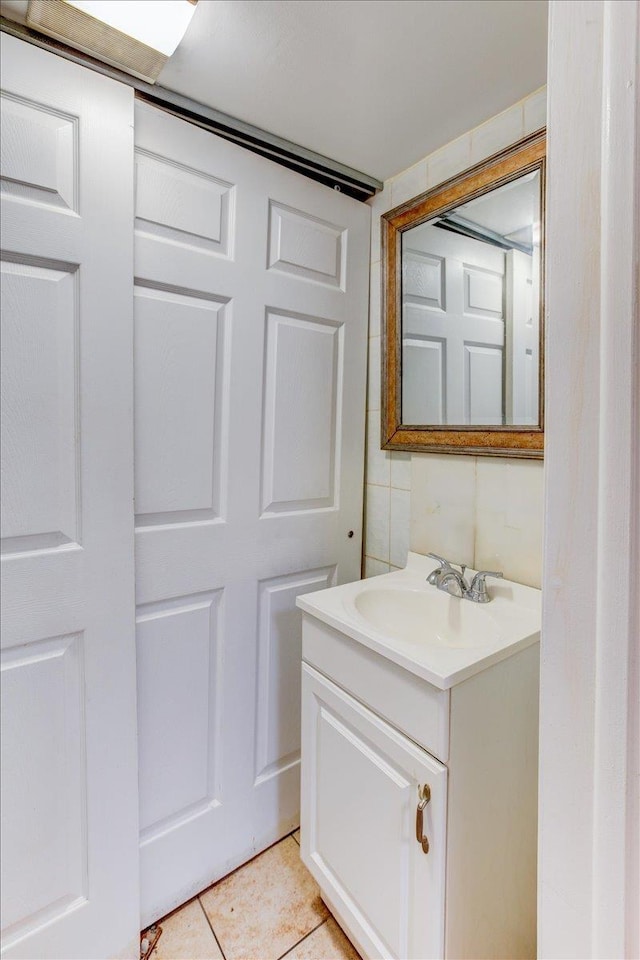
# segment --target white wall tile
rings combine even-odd
[[[538,130],[546,125],[547,89],[545,86],[524,101],[524,135],[527,135]]]
[[[409,541],[410,517],[410,491],[391,488],[390,501],[390,549],[389,558],[392,565],[403,568],[406,564]]]
[[[381,262],[371,263],[370,274],[369,324],[369,337],[380,336],[381,328]]]
[[[380,362],[380,336],[369,338],[368,384],[368,403],[367,405],[369,410],[380,410],[381,379]]]
[[[381,260],[380,232],[380,216],[392,208],[391,193],[391,181],[386,181],[382,191],[373,198],[369,203],[371,207],[371,263]]]
[[[390,481],[392,487],[405,490],[411,490],[411,454],[402,452],[394,452],[390,454],[391,462],[391,476]]]
[[[399,174],[391,180],[391,193],[392,207],[395,207],[425,192],[427,188],[427,161],[423,160]]]
[[[477,469],[475,568],[502,570],[507,578],[539,588],[541,582],[543,495],[543,465],[541,461],[491,458],[478,458]]]
[[[380,448],[380,414],[378,410],[368,414],[367,429],[367,462],[366,483],[389,487],[390,483],[391,453]]]
[[[375,558],[367,556],[365,559],[365,570],[364,574],[365,578],[381,575],[390,572],[390,565]]]
[[[428,168],[427,172],[428,188],[436,186],[456,175],[470,166],[470,151],[471,139],[469,134],[465,134],[429,156],[427,162]]]
[[[473,130],[471,134],[471,162],[475,164],[498,152],[522,138],[524,126],[523,115],[523,104],[519,103]]]
[[[366,501],[366,555],[387,562],[389,561],[390,502],[390,488],[368,484],[365,491]]]
[[[439,553],[451,561],[473,565],[475,527],[476,461],[475,457],[441,454],[414,454],[411,460],[411,519],[410,544],[413,551],[424,554],[431,552]]]

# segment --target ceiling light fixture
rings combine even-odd
[[[197,0],[30,0],[27,16],[29,26],[142,79],[153,83],[183,37],[194,13]]]

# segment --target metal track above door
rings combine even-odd
[[[292,170],[358,200],[366,201],[382,189],[383,183],[377,179],[254,126],[161,86],[147,83],[5,17],[0,17],[0,30],[133,87],[136,91],[136,98],[154,105],[184,119]]]

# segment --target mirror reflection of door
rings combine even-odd
[[[535,171],[403,233],[402,241],[402,423],[497,426],[507,424],[530,425],[538,424],[539,336],[539,282],[540,200],[539,173]]]

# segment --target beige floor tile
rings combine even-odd
[[[317,885],[300,860],[299,847],[292,837],[287,837],[201,895],[201,901],[227,960],[276,960],[327,917],[328,912],[320,897]]]
[[[298,844],[300,844],[300,829],[298,828],[292,835]]]
[[[329,919],[308,936],[288,953],[283,960],[360,960],[359,955],[333,918]]]
[[[222,955],[198,900],[197,899],[190,902],[160,922],[162,933],[155,949],[152,954],[152,960],[220,960]]]

